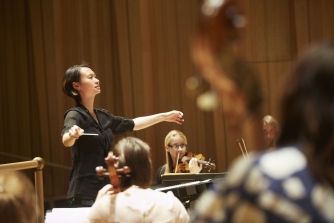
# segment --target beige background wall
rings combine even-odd
[[[185,123],[181,126],[171,123],[162,123],[148,129],[119,136],[116,139],[129,135],[136,136],[151,144],[153,162],[155,170],[164,163],[164,136],[172,129],[182,130],[188,138],[189,151],[202,154],[217,161],[217,172],[225,172],[233,159],[240,154],[235,139],[242,137],[238,132],[232,132],[224,127],[224,118],[220,114],[203,112],[196,107],[195,100],[185,94],[185,80],[196,73],[189,57],[189,39],[195,29],[200,2],[199,0],[47,0],[5,0],[0,2],[0,65],[1,69],[0,92],[0,163],[18,162],[40,156],[47,162],[44,172],[45,197],[65,196],[68,188],[68,168],[71,164],[70,151],[62,145],[60,134],[62,129],[64,112],[75,104],[61,92],[61,78],[68,67],[85,61],[89,63],[101,82],[102,93],[96,97],[96,107],[102,107],[117,115],[132,118],[176,109],[184,112]],[[313,41],[334,36],[334,0],[243,0],[249,20],[245,38],[240,42],[239,52],[258,72],[266,97],[262,113],[278,116],[278,96],[282,88],[281,81],[289,71],[298,53]],[[209,88],[205,83],[203,89]],[[48,164],[61,166],[54,167]]]

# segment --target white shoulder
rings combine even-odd
[[[259,167],[261,171],[270,177],[274,179],[282,179],[287,177],[301,170],[305,169],[307,165],[307,161],[305,156],[301,151],[294,147],[287,147],[278,149],[265,154],[260,158],[259,163]]]

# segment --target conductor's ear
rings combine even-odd
[[[79,83],[77,82],[73,82],[72,85],[74,89],[78,91],[80,87]]]

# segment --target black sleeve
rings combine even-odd
[[[134,126],[134,122],[132,119],[128,119],[120,116],[116,116],[109,113],[107,110],[99,108],[98,111],[102,114],[101,118],[104,120],[100,120],[100,123],[107,126],[104,127],[109,128],[110,128],[114,134],[119,134],[127,132],[133,131]]]
[[[75,111],[69,111],[65,116],[64,120],[64,124],[63,129],[61,135],[63,135],[68,132],[70,128],[74,125],[76,125],[80,127],[80,128],[84,128],[84,121],[82,117],[79,112]]]
[[[123,117],[117,116],[113,116],[112,114],[113,118],[112,124],[111,126],[111,130],[112,130],[114,134],[120,134],[126,132],[133,131],[134,125],[134,121],[132,119],[128,119]]]

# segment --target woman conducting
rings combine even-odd
[[[64,93],[75,100],[76,106],[65,112],[64,117],[64,126],[61,134],[64,147],[71,147],[72,164],[72,168],[70,173],[69,188],[67,196],[70,207],[90,207],[93,203],[98,192],[102,187],[108,183],[108,180],[98,180],[94,169],[98,166],[106,167],[104,160],[108,153],[112,144],[113,138],[113,134],[118,134],[126,132],[140,130],[164,121],[182,124],[184,120],[182,119],[183,113],[179,111],[173,111],[132,119],[112,115],[106,109],[94,108],[95,96],[101,92],[100,83],[95,74],[86,64],[71,66],[66,72],[63,78],[62,88]]]

